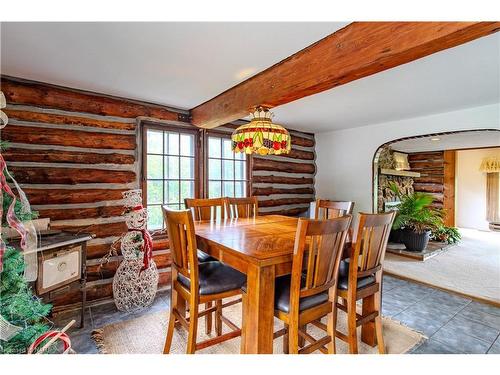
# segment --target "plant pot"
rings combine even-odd
[[[393,229],[395,230],[391,230],[389,237],[389,242],[396,243],[402,243],[403,229]]]
[[[431,231],[426,231],[422,233],[418,233],[414,231],[410,230],[404,230],[401,237],[401,241],[405,246],[407,250],[412,251],[416,251],[420,252],[424,250],[427,246],[431,235]]]

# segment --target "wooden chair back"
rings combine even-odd
[[[352,247],[350,261],[350,274],[357,278],[372,275],[382,269],[382,263],[384,259],[388,240],[393,221],[396,214],[395,210],[390,212],[377,214],[370,214],[360,213],[359,218],[356,242]]]
[[[323,220],[328,219],[339,217],[346,215],[352,215],[353,210],[354,206],[354,202],[348,201],[335,201],[318,199],[316,200],[315,215],[315,219],[319,219]]]
[[[258,201],[257,197],[237,198],[231,198],[226,198],[227,210],[229,217],[234,218],[250,218],[258,216]]]
[[[185,204],[186,208],[191,210],[193,214],[194,220],[198,221],[203,220],[209,220],[214,221],[219,217],[222,221],[225,217],[225,198],[199,199],[185,198]],[[219,210],[220,214],[217,214]]]
[[[334,286],[336,290],[337,279],[340,262],[352,217],[347,215],[342,217],[328,220],[299,219],[296,235],[293,259],[290,298],[290,307],[298,309],[300,298],[314,295],[325,291]],[[305,270],[305,282],[302,280],[304,268]],[[303,263],[307,257],[307,264]]]
[[[197,247],[193,218],[190,210],[173,210],[163,205],[163,213],[168,235],[172,259],[172,264],[177,271],[191,280],[191,287],[198,284],[198,270]]]

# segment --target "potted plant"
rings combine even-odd
[[[459,228],[452,227],[442,226],[432,231],[431,237],[433,240],[441,242],[445,242],[448,244],[454,244],[458,243],[461,239],[461,235],[458,229]]]
[[[409,251],[423,251],[426,247],[429,241],[432,232],[443,226],[443,211],[432,207],[433,199],[432,195],[427,193],[417,192],[410,194],[402,194],[395,184],[391,184],[391,188],[401,202],[395,207],[398,211],[393,224],[392,230],[401,230],[399,236],[401,241]]]

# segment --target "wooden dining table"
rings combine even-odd
[[[222,219],[214,221],[194,221],[198,248],[224,263],[247,275],[246,297],[242,309],[242,324],[241,353],[273,353],[274,301],[275,279],[280,276],[290,274],[292,269],[292,261],[298,218],[279,215],[269,215],[252,218]],[[373,328],[370,324],[362,327],[367,337],[374,337]],[[351,243],[347,242],[342,258],[349,258]],[[374,347],[374,342],[364,339],[363,333],[362,341]]]
[[[195,230],[199,249],[207,253],[215,258],[247,275],[247,285],[243,308],[241,353],[272,353],[273,347],[274,294],[276,277],[291,273],[294,242],[298,219],[279,215],[269,215],[250,218],[227,219],[216,221],[201,221],[195,222]]]

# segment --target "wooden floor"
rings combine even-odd
[[[470,299],[419,284],[391,277],[385,275],[384,280],[383,303],[383,315],[390,316],[408,326],[423,333],[430,338],[413,350],[413,354],[486,353],[491,354],[500,354],[500,308],[474,301]],[[130,314],[117,311],[115,305],[111,303],[88,308],[86,316],[86,327],[82,330],[73,330],[70,335],[74,349],[79,353],[97,353],[98,351],[90,335],[92,330],[117,321],[132,319],[142,315],[158,311],[167,311],[169,302],[169,291],[159,292],[154,304],[148,309],[140,313]],[[70,319],[78,315],[78,311],[61,314],[55,320],[61,327]]]

